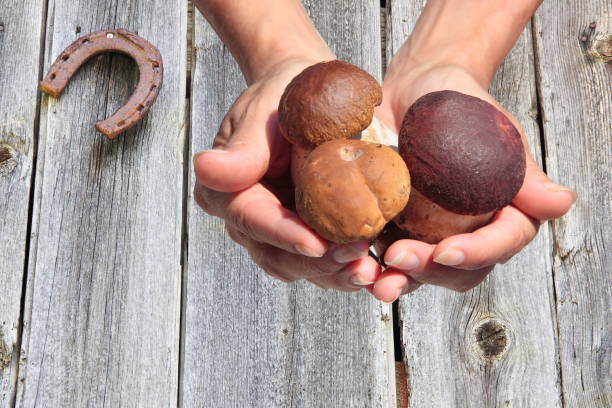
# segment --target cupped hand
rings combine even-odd
[[[451,236],[434,245],[412,240],[400,240],[390,246],[383,257],[388,267],[380,276],[371,289],[376,298],[389,302],[395,300],[399,295],[412,292],[422,284],[431,284],[462,292],[477,286],[498,263],[505,263],[524,248],[536,236],[540,224],[544,221],[562,216],[568,211],[576,198],[575,193],[567,188],[552,182],[531,157],[524,133],[516,119],[501,107],[486,91],[488,84],[463,67],[451,64],[433,65],[423,64],[411,68],[411,62],[394,60],[389,69],[383,85],[384,101],[375,114],[381,121],[398,133],[405,112],[420,97],[431,92],[443,90],[452,90],[471,95],[487,101],[506,114],[519,131],[527,154],[527,165],[525,178],[522,187],[511,204],[495,214],[491,222],[473,232]]]
[[[280,98],[287,84],[305,68],[319,61],[305,58],[291,58],[273,66],[268,72],[249,86],[235,102],[222,122],[211,150],[198,153],[194,157],[194,167],[196,178],[194,193],[195,200],[207,213],[224,219],[229,236],[235,241],[246,248],[254,261],[268,274],[286,282],[305,279],[323,288],[331,288],[343,291],[355,291],[372,284],[380,274],[380,266],[368,255],[368,245],[364,241],[343,245],[331,245],[306,226],[293,210],[293,188],[290,175],[291,146],[285,140],[278,129],[277,110]]]

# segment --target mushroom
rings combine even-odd
[[[309,154],[298,176],[296,187],[296,200],[297,212],[306,223],[323,237],[333,242],[341,243],[373,239],[393,217],[404,208],[408,200],[410,189],[410,177],[405,163],[401,157],[389,147],[360,140],[334,140],[321,145]]]
[[[326,141],[351,138],[366,128],[372,120],[374,107],[382,103],[382,90],[376,80],[364,70],[344,61],[334,60],[316,64],[308,67],[293,79],[286,88],[279,103],[278,116],[281,134],[294,145],[310,150]]]
[[[408,170],[402,158],[393,150],[380,144],[373,144],[363,141],[346,139],[357,137],[372,121],[374,107],[382,102],[382,91],[376,80],[363,70],[346,62],[336,60],[316,64],[307,68],[292,80],[285,90],[279,104],[279,126],[282,134],[293,146],[291,171],[296,188],[296,206],[299,215],[307,224],[323,237],[335,243],[342,243],[360,240],[371,240],[405,206],[409,195],[410,185]]]
[[[435,244],[448,236],[472,231],[490,221],[495,212],[510,204],[522,185],[525,174],[525,151],[518,131],[505,115],[488,102],[472,96],[449,90],[428,93],[417,100],[406,113],[399,133],[399,151],[410,169],[413,186],[408,204],[393,221],[412,238]]]

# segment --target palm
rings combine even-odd
[[[505,113],[519,131],[527,153],[527,169],[524,184],[510,206],[500,210],[489,224],[472,233],[456,235],[445,239],[435,246],[412,240],[398,241],[388,249],[385,261],[391,261],[404,251],[416,254],[421,262],[418,267],[407,275],[392,268],[379,279],[374,286],[373,292],[379,299],[387,300],[394,297],[395,290],[398,286],[417,287],[414,281],[433,284],[461,291],[467,290],[479,284],[496,264],[506,261],[522,249],[537,233],[540,221],[556,217],[565,213],[571,204],[571,197],[568,193],[561,196],[547,193],[544,187],[549,180],[529,155],[526,139],[518,121],[498,104],[486,91],[487,84],[481,83],[466,70],[458,66],[448,65],[425,70],[418,67],[407,73],[400,75],[393,71],[383,83],[384,101],[376,112],[377,117],[388,127],[398,133],[405,112],[420,97],[431,92],[443,90],[452,90],[475,96],[492,104]],[[460,248],[465,255],[465,261],[459,265],[452,266],[441,265],[433,260],[450,248]],[[461,272],[469,269],[469,273]]]

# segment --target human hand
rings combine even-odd
[[[436,245],[413,240],[399,240],[389,247],[384,256],[388,268],[375,283],[372,289],[374,296],[381,300],[392,301],[402,294],[416,290],[423,283],[431,284],[462,292],[469,290],[479,284],[497,263],[505,263],[516,254],[534,238],[542,221],[558,217],[566,213],[576,198],[575,193],[564,187],[554,183],[542,172],[528,152],[525,136],[516,119],[501,107],[487,92],[488,81],[483,79],[487,75],[479,75],[467,66],[457,63],[438,62],[430,59],[430,63],[415,63],[416,59],[405,57],[414,54],[404,50],[390,66],[383,85],[384,99],[376,114],[391,129],[398,132],[405,112],[420,97],[431,92],[448,89],[475,96],[494,105],[508,117],[519,131],[527,153],[526,176],[522,187],[512,203],[497,213],[489,224],[471,233],[461,234],[446,238]]]
[[[195,201],[208,213],[224,219],[229,236],[235,241],[246,248],[253,259],[267,274],[287,282],[304,278],[321,287],[347,291],[356,291],[374,282],[380,271],[379,265],[367,255],[369,246],[365,241],[343,245],[331,245],[316,234],[292,211],[293,191],[289,169],[291,153],[291,147],[278,130],[277,111],[279,100],[286,86],[292,78],[306,67],[320,61],[306,58],[290,58],[274,66],[251,85],[236,101],[224,119],[214,142],[213,150],[200,153],[194,157],[194,167],[197,180],[194,192]]]

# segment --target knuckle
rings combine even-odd
[[[200,184],[196,184],[194,188],[194,199],[198,205],[207,213],[214,216],[220,215],[216,209],[215,201],[218,200],[220,193],[212,190]]]
[[[286,283],[292,283],[299,279],[294,275],[280,269],[276,262],[273,261],[275,258],[268,248],[263,244],[256,243],[248,248],[249,255],[255,264],[259,266],[265,273],[273,277]]]
[[[329,290],[331,287],[325,280],[317,279],[308,279],[308,281],[316,286],[321,289],[325,290]]]
[[[301,265],[303,270],[308,271],[309,275],[313,276],[332,277],[338,271],[331,268],[326,263],[322,262],[318,259],[309,258],[305,257],[300,257],[301,261]]]
[[[268,275],[273,278],[281,281],[288,284],[292,283],[296,280],[295,279],[284,276],[277,273],[274,273],[268,270],[265,270],[264,268],[264,272]]]
[[[256,237],[256,229],[249,218],[248,212],[247,212],[241,207],[232,206],[228,215],[228,222],[241,232],[246,235],[252,237]]]
[[[245,241],[247,237],[239,231],[226,225],[226,230],[229,237],[235,242],[239,244],[244,246]]]

